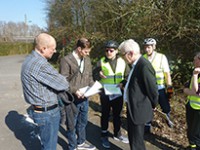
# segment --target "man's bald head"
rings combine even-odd
[[[40,33],[39,35],[35,37],[35,42],[34,40],[35,44],[35,47],[39,50],[43,48],[43,47],[47,47],[51,45],[56,43],[55,39],[50,35],[46,33]]]
[[[53,53],[57,52],[56,51],[56,43],[55,38],[50,35],[46,33],[41,33],[37,36],[36,36],[34,41],[35,45],[35,50],[44,57],[48,59],[52,57]]]

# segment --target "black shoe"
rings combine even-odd
[[[101,137],[102,146],[105,148],[110,148],[110,143],[108,139],[108,137]]]
[[[144,133],[147,134],[151,134],[151,126],[147,125],[145,125],[144,129]]]

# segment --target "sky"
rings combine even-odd
[[[47,27],[46,20],[46,13],[45,9],[46,7],[45,0],[0,0],[0,21],[7,22],[11,21],[16,23],[21,22],[25,22],[26,19],[28,25],[33,25],[33,24],[37,25],[41,28],[45,28]]]

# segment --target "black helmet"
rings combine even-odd
[[[105,44],[105,48],[112,48],[117,49],[119,45],[116,41],[110,40],[111,41],[107,41]]]

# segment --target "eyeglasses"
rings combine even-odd
[[[107,50],[106,51],[106,52],[110,52],[111,53],[115,51],[116,50],[109,49]]]
[[[121,53],[121,56],[125,57],[124,56],[129,52],[124,52],[126,53]]]

